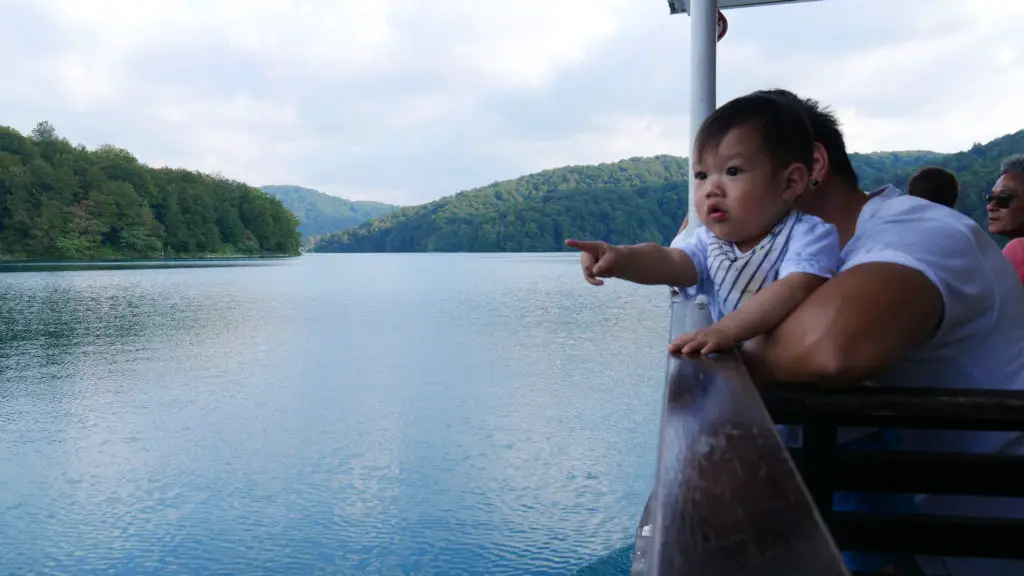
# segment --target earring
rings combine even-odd
[[[820,185],[820,181],[816,179],[811,179],[810,182],[811,187],[816,187]]]

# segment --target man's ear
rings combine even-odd
[[[829,163],[828,155],[823,145],[819,143],[815,142],[813,151],[811,168],[809,177],[814,188],[823,181],[828,171]]]
[[[783,199],[791,203],[795,201],[799,196],[807,190],[810,177],[810,172],[807,167],[802,164],[797,163],[790,166],[784,174],[784,187],[782,193]]]

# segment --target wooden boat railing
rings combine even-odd
[[[733,353],[714,358],[670,357],[665,396],[655,486],[650,505],[651,531],[643,574],[654,576],[700,575],[704,576],[753,574],[787,576],[806,574],[827,576],[847,574],[838,551],[768,413],[737,355]]]
[[[980,454],[871,450],[838,443],[841,427],[1019,432],[1024,430],[1024,391],[893,389],[868,387],[846,390],[776,388],[758,391],[735,352],[711,358],[669,357],[655,487],[640,523],[633,566],[633,576],[781,574],[847,574],[837,550],[1024,559],[1024,520],[1005,518],[832,511],[836,491],[1024,498],[1024,434],[1010,453]],[[673,292],[673,336],[701,324],[693,305]],[[801,425],[802,446],[787,449],[776,431],[776,424]]]

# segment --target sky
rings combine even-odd
[[[658,154],[687,155],[689,136],[689,16],[671,15],[664,0],[17,0],[0,0],[0,123],[28,133],[38,121],[49,120],[63,137],[90,147],[114,143],[150,165],[184,167],[219,174],[254,185],[295,184],[352,199],[414,204],[547,168]],[[1024,0],[825,0],[727,11],[729,32],[719,45],[718,103],[757,89],[783,87],[828,104],[839,113],[851,151],[922,149],[951,152],[1024,128],[1024,34]]]

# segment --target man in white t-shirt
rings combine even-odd
[[[871,378],[882,386],[1007,389],[1024,389],[1024,292],[1014,271],[990,237],[968,217],[949,208],[903,194],[891,185],[867,194],[861,191],[835,117],[812,100],[802,100],[788,91],[771,90],[770,95],[803,103],[817,141],[811,188],[796,207],[837,226],[843,250],[840,272],[803,302],[775,331],[743,348],[747,365],[756,378],[772,381],[819,382],[823,386],[854,385]],[[1013,451],[1015,434],[1002,433],[922,432],[902,435],[899,442],[901,448],[980,452]],[[920,511],[1024,517],[1024,502],[1014,499],[990,499],[955,497],[929,497],[916,502]],[[919,559],[927,574],[1024,574],[1024,561],[959,559]]]

